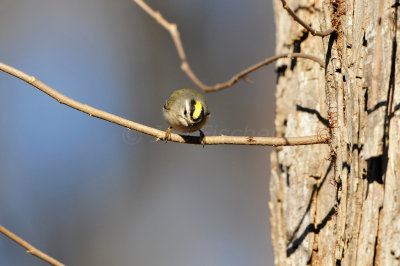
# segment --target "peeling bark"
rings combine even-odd
[[[317,64],[305,60],[287,59],[279,61],[277,65],[276,117],[275,122],[277,136],[287,137],[319,134],[323,130],[329,131],[332,137],[330,145],[318,145],[278,148],[271,156],[271,198],[270,202],[272,234],[276,265],[400,265],[400,110],[399,51],[397,41],[399,37],[399,0],[320,0],[287,1],[289,5],[302,18],[319,31],[335,26],[338,30],[337,34],[321,38],[310,35],[289,16],[282,7],[280,0],[274,0],[277,35],[277,53],[300,52],[319,56],[324,55],[326,59],[326,69],[321,69]]]

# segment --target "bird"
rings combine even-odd
[[[205,99],[203,95],[195,90],[191,89],[180,89],[175,91],[174,91],[166,102],[163,107],[163,115],[165,119],[170,126],[166,131],[165,139],[166,141],[171,140],[171,128],[183,133],[188,133],[198,131],[200,131],[200,136],[203,142],[204,134],[201,130],[202,127],[206,125],[210,116],[210,112]]]

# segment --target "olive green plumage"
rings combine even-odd
[[[201,129],[208,121],[210,114],[206,101],[203,95],[196,91],[191,89],[181,89],[173,92],[169,99],[166,102],[163,108],[164,117],[171,127],[181,132],[194,132]]]

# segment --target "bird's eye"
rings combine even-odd
[[[185,108],[184,113],[185,117],[187,114],[187,110]]]

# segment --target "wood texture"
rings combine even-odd
[[[326,69],[323,70],[307,61],[283,60],[277,65],[276,117],[275,122],[278,136],[314,135],[325,130],[331,133],[332,138],[330,146],[317,145],[279,148],[271,156],[272,175],[270,187],[271,195],[270,203],[272,234],[276,265],[400,265],[400,131],[399,52],[397,39],[399,35],[398,6],[395,1],[383,0],[329,0],[321,1],[315,0],[287,1],[289,6],[301,17],[319,31],[335,26],[338,30],[337,35],[323,38],[312,36],[289,17],[278,0],[274,0],[277,35],[277,53],[296,52],[308,53],[326,58]]]

